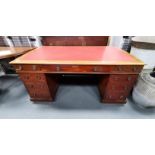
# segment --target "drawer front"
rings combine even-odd
[[[111,92],[109,93],[105,93],[104,98],[108,100],[125,100],[127,95],[125,94],[127,93],[120,92],[116,93],[118,92]]]
[[[34,84],[33,83],[33,81],[37,82],[41,83],[39,82],[44,82],[46,80],[44,75],[42,74],[38,74],[24,73],[20,73],[19,76],[20,74],[20,79],[24,81],[25,82]]]
[[[134,74],[136,75],[124,75],[126,74],[122,75],[124,74],[120,75],[119,74],[117,75],[113,74],[115,75],[111,75],[109,81],[110,83],[115,85],[120,84],[118,85],[123,84],[121,85],[130,84],[134,84],[138,76],[139,75]]]
[[[34,65],[24,65],[20,64],[22,65],[14,65],[15,68],[17,72],[31,71],[32,72],[44,72],[42,73],[51,72],[58,72],[66,73],[64,72],[73,73],[71,72],[80,73],[80,72],[82,73],[86,72],[87,73],[102,73],[100,74],[109,73],[115,73],[113,74],[122,73],[139,73],[141,71],[142,67],[143,66],[130,66],[124,65],[126,66],[109,65]]]
[[[113,71],[118,72],[126,72],[137,73],[141,72],[141,71],[143,67],[144,66],[134,65],[117,65],[112,68],[114,68]]]
[[[130,90],[130,89],[129,85],[123,83],[122,85],[120,84],[111,85],[107,85],[107,90],[112,91],[119,92],[117,91],[122,92],[129,92]],[[131,86],[132,86],[132,85],[131,84]]]
[[[47,72],[56,72],[60,73],[58,72],[62,73],[60,72],[65,73],[65,72],[68,73],[73,73],[71,72],[76,73],[110,73],[112,71],[113,67],[111,66],[103,66],[87,65],[41,65],[40,67],[40,71]]]

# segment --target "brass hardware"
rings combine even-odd
[[[102,69],[100,66],[95,66],[93,69],[94,72],[102,72],[103,74]]]
[[[132,79],[129,75],[128,80],[128,81],[132,81],[130,80]]]
[[[95,73],[97,71],[97,67],[94,67],[93,70]]]
[[[111,99],[113,97],[110,95],[106,97],[110,98],[108,99]]]
[[[60,66],[56,66],[56,71],[60,71]]]
[[[133,71],[137,71],[137,67],[134,66],[133,69]]]
[[[41,76],[37,75],[36,78],[39,80],[41,80]]]
[[[117,69],[118,71],[122,71],[122,69],[119,65]]]
[[[124,86],[124,89],[127,90],[128,89],[127,86]]]
[[[121,94],[120,99],[123,99],[124,96],[122,95]]]
[[[32,68],[32,70],[36,70],[36,65],[33,65]]]
[[[78,68],[80,66],[76,65],[72,65],[72,68]]]
[[[16,68],[16,71],[21,71],[22,70],[22,66],[19,66],[19,68]]]

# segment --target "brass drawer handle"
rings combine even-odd
[[[97,67],[94,67],[93,70],[95,73],[97,71]]]
[[[130,80],[132,79],[129,75],[128,80],[128,81],[132,81]]]
[[[60,66],[56,66],[56,71],[60,71]]]
[[[108,99],[112,99],[112,96],[110,95],[105,97]]]
[[[93,69],[94,72],[101,72],[102,70],[103,69],[98,66],[95,66]]]
[[[16,71],[21,71],[22,70],[22,66],[18,66],[20,67],[16,68]]]
[[[32,68],[32,70],[36,70],[36,65],[33,65]]]
[[[137,67],[133,67],[133,71],[137,71]]]
[[[122,71],[122,67],[120,66],[118,66],[117,69],[118,71]]]
[[[124,86],[124,90],[128,90],[128,87],[126,86]]]
[[[121,94],[120,99],[123,99],[125,97],[122,95]]]
[[[36,78],[36,79],[41,80],[41,76],[37,75]]]

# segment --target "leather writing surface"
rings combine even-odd
[[[66,61],[107,61],[122,61],[137,62],[137,60],[135,58],[128,54],[124,52],[120,49],[108,46],[101,46],[103,47],[95,46],[54,46],[44,46],[33,50],[33,51],[26,54],[22,57],[21,56],[20,60],[46,60],[56,60],[61,61],[59,60]]]

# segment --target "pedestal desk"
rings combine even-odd
[[[35,101],[38,100],[46,101],[50,100],[54,100],[55,95],[59,82],[59,76],[63,74],[98,74],[100,77],[99,83],[98,83],[101,96],[101,101],[105,103],[126,103],[126,99],[130,92],[137,79],[138,75],[141,71],[144,65],[144,63],[133,56],[122,50],[117,48],[106,46],[42,46],[27,53],[11,62],[11,64],[15,67],[16,71],[19,75],[25,86],[30,96],[30,99]]]

